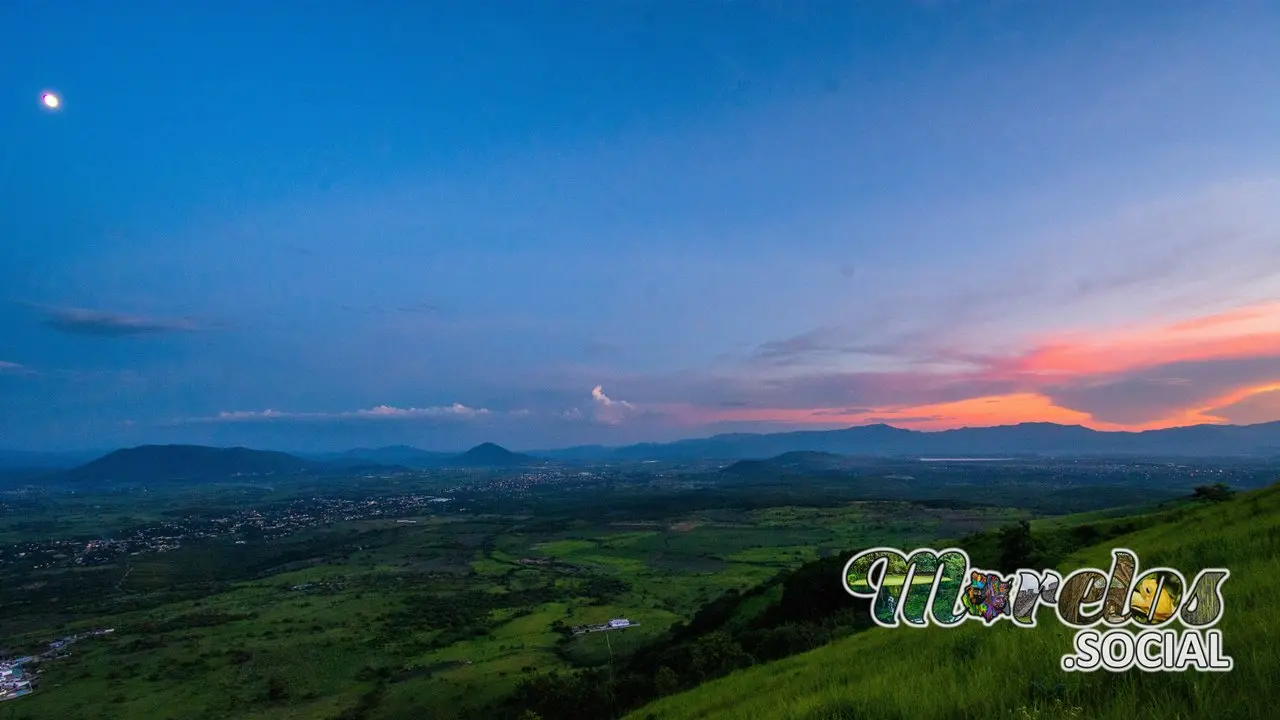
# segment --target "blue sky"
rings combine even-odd
[[[1280,9],[1265,3],[1135,2],[489,3],[412,8],[402,3],[7,3],[0,7],[0,420],[0,447],[53,449],[186,441],[312,449],[404,442],[443,450],[490,439],[520,448],[658,440],[723,431],[842,426],[881,421],[920,429],[1047,419],[1109,429],[1280,419],[1280,76]],[[44,90],[63,98],[57,112],[40,105]]]

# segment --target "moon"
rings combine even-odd
[[[41,103],[47,108],[51,110],[55,110],[59,108],[61,104],[61,100],[55,93],[48,91],[41,94]]]

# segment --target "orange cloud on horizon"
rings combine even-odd
[[[963,386],[966,381],[1007,381],[1022,388],[1005,394],[978,396],[956,401],[862,408],[850,413],[838,407],[718,409],[688,406],[668,406],[667,413],[684,424],[705,424],[735,422],[791,424],[802,426],[845,426],[882,422],[906,428],[926,430],[1036,422],[1075,424],[1099,430],[1146,430],[1198,424],[1223,424],[1229,421],[1224,411],[1258,397],[1280,397],[1280,303],[1265,303],[1182,321],[1084,333],[1066,334],[1044,340],[1023,353],[1004,359],[991,360],[987,368],[972,375],[955,375],[955,385]],[[1059,405],[1044,391],[1059,383],[1106,383],[1124,373],[1182,362],[1206,362],[1253,358],[1276,358],[1276,376],[1265,382],[1250,382],[1145,422],[1123,423],[1100,421],[1088,412]],[[1250,404],[1255,419],[1261,401]]]
[[[1178,322],[1097,332],[1073,333],[1045,339],[1030,350],[996,367],[997,373],[1024,373],[1033,375],[1072,376],[1110,373],[1181,362],[1235,358],[1280,356],[1280,303],[1266,303]]]

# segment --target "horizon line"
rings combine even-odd
[[[402,443],[374,446],[365,446],[323,450],[283,450],[276,448],[241,445],[213,445],[194,443],[147,443],[103,449],[41,450],[0,449],[0,453],[43,455],[64,455],[98,453],[107,454],[121,450],[148,447],[202,447],[224,449],[244,449],[271,452],[282,452],[296,456],[351,452],[359,450],[376,450],[395,447],[402,447],[426,453],[461,454],[486,444],[491,444],[512,452],[528,454],[563,452],[577,449],[598,448],[609,450],[631,447],[671,445],[684,442],[695,442],[735,436],[762,437],[778,435],[830,433],[877,427],[917,434],[932,435],[965,430],[994,430],[1027,426],[1050,426],[1064,428],[1077,428],[1098,434],[1135,435],[1204,427],[1227,427],[1244,428],[1280,424],[1280,420],[1255,423],[1204,423],[1140,430],[1100,430],[1077,424],[1065,424],[1046,421],[1031,421],[979,426],[964,426],[934,430],[920,430],[900,427],[885,423],[875,423],[817,430],[783,430],[771,432],[733,432],[663,441],[643,441],[618,445],[584,444],[555,447],[541,447],[529,449],[516,449],[491,440],[481,441],[460,450],[435,450]]]

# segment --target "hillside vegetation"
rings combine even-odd
[[[869,629],[803,654],[743,669],[685,692],[660,699],[626,716],[632,720],[698,718],[850,720],[865,718],[1162,718],[1272,718],[1280,698],[1280,655],[1274,648],[1280,633],[1280,485],[1219,502],[1159,512],[1128,520],[1119,517],[1108,521],[1110,528],[1135,529],[1070,553],[1052,563],[1064,573],[1080,567],[1109,568],[1111,547],[1135,549],[1142,567],[1173,566],[1189,578],[1205,567],[1227,567],[1232,574],[1222,588],[1225,610],[1221,624],[1226,654],[1234,658],[1235,668],[1231,673],[1065,673],[1059,669],[1060,658],[1071,651],[1074,633],[1046,609],[1035,628],[1021,629],[1006,621],[989,628],[971,622],[954,629]]]

